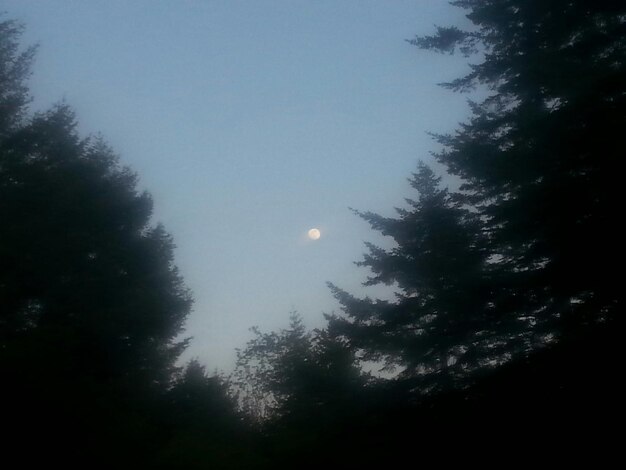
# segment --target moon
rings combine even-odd
[[[312,240],[317,240],[320,238],[321,234],[320,230],[316,228],[313,228],[308,231],[308,237]]]

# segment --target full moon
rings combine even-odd
[[[313,240],[316,240],[320,238],[321,234],[320,230],[316,229],[318,228],[313,228],[308,231],[308,237]]]

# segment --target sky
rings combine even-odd
[[[421,51],[404,41],[418,34],[432,34],[435,25],[465,25],[464,13],[443,0],[384,1],[352,0],[223,0],[0,0],[0,12],[25,24],[24,44],[40,44],[31,82],[34,112],[64,100],[75,110],[82,135],[101,134],[126,164],[139,174],[141,187],[151,192],[155,203],[154,221],[162,222],[176,240],[176,262],[196,301],[188,320],[185,335],[194,337],[182,360],[197,358],[210,369],[232,370],[236,350],[252,337],[250,326],[266,331],[287,327],[290,311],[298,311],[309,328],[324,326],[323,314],[341,311],[326,285],[328,280],[356,295],[386,296],[386,290],[361,287],[368,273],[354,264],[365,253],[364,241],[389,245],[349,208],[393,216],[406,197],[415,197],[407,181],[419,161],[431,162],[438,145],[427,134],[452,132],[468,114],[467,98],[436,86],[468,71],[464,58]],[[314,241],[306,237],[309,229],[318,227],[322,237]]]

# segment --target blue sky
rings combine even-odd
[[[34,111],[65,99],[76,111],[83,134],[101,133],[125,163],[139,173],[142,185],[155,199],[155,221],[162,221],[175,238],[177,263],[197,301],[186,332],[194,338],[184,358],[197,357],[210,368],[230,369],[234,362],[234,350],[250,338],[249,327],[256,325],[265,331],[286,326],[290,310],[299,310],[309,328],[323,325],[322,313],[339,310],[325,284],[328,280],[354,293],[384,294],[360,287],[368,272],[353,265],[364,253],[363,241],[386,243],[347,207],[390,215],[412,193],[406,180],[420,159],[428,162],[437,147],[426,132],[450,132],[467,114],[466,97],[443,90],[435,84],[458,77],[468,67],[462,58],[421,52],[404,41],[418,34],[433,33],[434,24],[464,24],[463,13],[443,0],[388,1],[315,1],[3,0],[0,5],[6,17],[25,22],[24,43],[40,45],[31,85]],[[305,237],[311,227],[320,228],[323,237],[313,242]]]

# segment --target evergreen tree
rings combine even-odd
[[[0,21],[0,141],[19,125],[24,117],[29,98],[26,80],[30,74],[30,68],[35,51],[34,47],[29,48],[24,51],[20,51],[19,39],[23,28],[19,23],[9,20]]]
[[[234,401],[230,399],[227,388],[228,384],[224,379],[216,375],[212,376],[207,375],[204,367],[197,360],[193,360],[188,363],[180,376],[175,382],[168,394],[176,414],[175,421],[186,423],[184,427],[189,429],[208,427],[221,433],[227,426],[223,424],[236,416],[234,409],[235,405]],[[233,422],[227,424],[232,426]]]
[[[421,48],[452,52],[457,47],[468,56],[478,51],[479,62],[473,65],[469,74],[443,86],[457,91],[483,85],[491,95],[472,106],[473,117],[454,134],[438,137],[444,148],[436,157],[453,174],[462,179],[463,201],[478,209],[490,240],[490,253],[498,273],[498,295],[509,303],[500,307],[508,313],[533,324],[539,338],[575,335],[592,325],[614,320],[618,310],[619,290],[615,264],[623,250],[619,235],[620,185],[618,166],[625,142],[621,132],[626,122],[625,99],[626,5],[615,0],[530,0],[461,0],[452,3],[467,10],[475,29],[466,32],[455,28],[439,28],[435,36],[419,37],[411,42]]]
[[[237,367],[233,376],[233,382],[238,393],[242,410],[260,424],[271,422],[306,424],[310,429],[314,421],[322,422],[322,415],[340,415],[345,412],[341,407],[348,406],[365,382],[366,378],[356,366],[353,354],[345,343],[323,330],[307,331],[299,315],[292,313],[289,327],[278,332],[264,333],[254,328],[255,337],[238,353]]]
[[[331,289],[344,308],[344,316],[330,316],[330,328],[333,333],[350,338],[351,345],[363,351],[362,359],[383,362],[388,369],[402,368],[398,378],[414,388],[418,383],[422,390],[451,386],[470,371],[485,365],[495,356],[494,345],[508,333],[498,321],[490,321],[493,314],[489,298],[489,278],[486,272],[487,254],[480,221],[475,214],[458,204],[448,190],[441,188],[440,180],[428,166],[421,164],[409,182],[419,194],[418,200],[407,199],[409,209],[397,209],[399,219],[389,218],[368,212],[356,212],[374,228],[394,240],[394,248],[386,250],[367,242],[369,252],[357,265],[369,268],[372,274],[364,284],[368,286],[378,284],[394,285],[398,290],[395,301],[359,299],[331,284]]]
[[[263,453],[275,468],[291,468],[294,461],[304,461],[312,465],[317,461],[319,466],[338,455],[349,453],[357,439],[353,436],[357,420],[364,416],[368,400],[367,387],[369,377],[358,368],[352,351],[345,342],[323,330],[307,331],[298,315],[294,313],[290,318],[290,326],[277,332],[263,333],[253,328],[255,336],[238,354],[237,368],[233,376],[233,383],[238,394],[241,408],[247,416],[251,417],[256,427],[266,437],[267,445]]]
[[[245,424],[235,409],[236,403],[228,391],[228,382],[218,375],[208,376],[203,366],[195,359],[188,363],[167,394],[167,402],[164,407],[166,416],[162,425],[168,432],[164,442],[150,459],[164,468],[230,468],[234,469],[247,468],[261,468],[264,462],[256,447],[259,440]]]
[[[19,51],[20,26],[9,20],[0,24],[0,369],[3,375],[2,400],[10,409],[4,417],[18,448],[47,445],[67,461],[79,455],[105,454],[112,459],[145,454],[154,444],[152,440],[157,434],[150,407],[170,385],[176,360],[186,343],[177,339],[191,306],[191,297],[173,263],[173,241],[161,226],[151,223],[152,201],[148,194],[137,189],[137,176],[122,165],[101,139],[79,138],[74,117],[68,106],[60,105],[45,113],[29,116],[26,81],[33,50]]]
[[[544,345],[579,337],[591,327],[614,322],[620,305],[615,265],[622,251],[618,236],[619,190],[618,162],[625,144],[620,132],[625,123],[624,109],[626,6],[617,1],[461,0],[452,3],[467,10],[474,27],[469,31],[441,26],[433,36],[418,37],[409,42],[421,48],[450,53],[456,49],[479,60],[467,75],[443,86],[459,92],[481,87],[488,92],[484,101],[471,103],[472,117],[452,135],[436,136],[444,149],[435,156],[445,169],[461,181],[460,190],[451,194],[438,188],[431,172],[422,167],[410,182],[421,195],[397,220],[359,212],[375,229],[393,238],[397,247],[388,251],[368,244],[369,252],[359,265],[370,268],[374,274],[365,284],[395,283],[400,291],[395,302],[358,299],[331,285],[345,313],[331,318],[331,330],[344,336],[368,358],[404,366],[399,378],[412,378],[422,391],[447,387],[470,377],[472,372],[531,352]]]
[[[119,167],[112,152],[101,142],[81,141],[75,133],[73,117],[67,107],[62,106],[34,119],[5,140],[2,146],[2,165],[0,173],[0,213],[2,217],[0,294],[3,320],[2,337],[5,350],[11,342],[23,344],[27,337],[42,335],[46,338],[68,334],[67,340],[51,346],[59,355],[64,348],[67,355],[63,363],[80,369],[67,372],[72,374],[83,371],[102,377],[144,377],[146,382],[167,385],[173,364],[183,345],[175,341],[190,306],[190,298],[173,263],[172,240],[161,226],[151,226],[149,222],[152,206],[149,196],[136,190],[136,176],[127,169]]]

